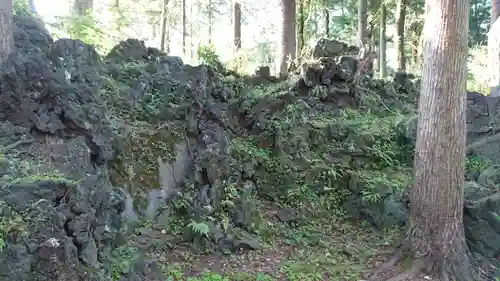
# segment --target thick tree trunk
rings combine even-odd
[[[404,32],[405,30],[405,22],[406,10],[407,0],[397,0],[397,17],[396,21],[397,29],[397,34],[398,64],[398,70],[403,71],[407,70],[406,69],[405,44]]]
[[[278,45],[278,54],[276,63],[277,65],[277,74],[287,74],[287,61],[295,59],[296,47],[296,35],[295,31],[296,25],[296,7],[295,0],[281,0],[281,21],[279,26],[280,28],[280,35]]]
[[[387,12],[386,8],[385,3],[382,3],[380,9],[381,7],[380,22],[379,43],[379,68],[380,78],[383,78],[387,76],[387,69],[386,48],[386,28]]]
[[[367,0],[359,0],[358,3],[358,31],[357,29],[358,44],[362,45],[366,45],[367,35],[367,19],[368,5]]]
[[[233,14],[234,18],[233,22],[234,28],[234,43],[235,49],[236,51],[240,49],[241,47],[241,4],[238,0],[234,0],[233,7]]]
[[[420,263],[421,269],[428,273],[442,275],[442,280],[467,281],[477,280],[465,240],[463,224],[464,172],[466,129],[466,95],[468,36],[468,17],[469,1],[443,0],[426,0],[427,7],[424,31],[424,58],[422,72],[421,93],[419,103],[419,116],[415,160],[415,184],[410,193],[410,227],[407,234],[407,244],[413,255]]]
[[[2,0],[0,3],[0,59],[0,63],[4,63],[8,56],[14,49],[13,25],[12,18],[12,0]]]

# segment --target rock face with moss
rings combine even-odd
[[[266,77],[264,86],[254,84],[261,80],[220,74],[208,65],[185,66],[181,58],[168,56],[133,39],[120,42],[106,57],[100,57],[93,48],[77,40],[63,39],[54,42],[40,23],[32,18],[15,19],[17,51],[11,55],[0,73],[0,224],[0,280],[141,280],[160,280],[159,272],[148,253],[129,252],[123,245],[147,235],[155,228],[177,237],[167,243],[187,242],[203,250],[229,251],[260,248],[259,233],[266,226],[261,210],[263,201],[288,206],[278,213],[281,220],[292,221],[299,217],[334,213],[364,219],[379,227],[402,225],[407,221],[407,205],[404,192],[411,183],[411,168],[416,126],[416,109],[419,81],[399,72],[392,81],[357,79],[359,64],[353,49],[340,42],[320,41],[312,59],[302,66],[302,75],[283,82]],[[465,221],[469,243],[475,252],[494,261],[500,250],[499,213],[495,157],[477,143],[497,134],[494,128],[483,134],[479,122],[485,122],[483,108],[474,101],[468,106],[470,154],[467,164],[468,179]],[[129,258],[119,262],[117,256]]]
[[[0,280],[76,280],[82,268],[99,268],[107,248],[116,243],[123,228],[123,217],[124,194],[114,187],[110,182],[106,167],[108,161],[114,158],[116,153],[116,137],[107,114],[103,99],[99,96],[103,66],[100,58],[93,48],[77,40],[64,39],[53,42],[41,23],[31,18],[15,19],[15,34],[17,50],[9,57],[0,73],[0,149],[2,172],[0,195],[2,216],[0,241],[3,249],[0,254],[1,266]]]

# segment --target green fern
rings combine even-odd
[[[195,233],[199,235],[208,237],[209,230],[209,226],[205,223],[201,222],[197,222],[193,220],[188,225],[188,227]]]

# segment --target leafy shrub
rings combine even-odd
[[[225,72],[225,70],[220,60],[220,57],[217,55],[215,47],[212,43],[208,45],[198,47],[197,52],[198,59],[204,64],[208,65],[215,69],[216,71],[221,73]]]
[[[25,16],[29,16],[33,15],[33,12],[31,8],[28,0],[13,0],[12,5],[13,3],[13,15],[18,16],[24,17]]]

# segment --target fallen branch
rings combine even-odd
[[[31,139],[27,140],[19,140],[11,144],[4,146],[1,150],[0,148],[0,152],[5,153],[11,150],[20,145],[27,144],[32,144],[34,141],[34,139]]]

